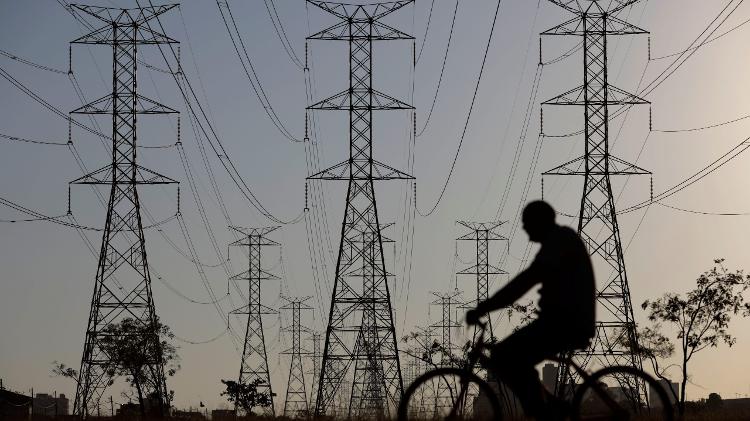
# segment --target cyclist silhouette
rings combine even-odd
[[[559,354],[587,347],[595,332],[595,283],[591,261],[584,243],[574,230],[556,224],[554,209],[544,201],[533,201],[525,207],[522,218],[523,226],[531,241],[540,243],[541,247],[533,262],[499,291],[466,313],[467,324],[475,324],[487,313],[510,306],[536,285],[541,283],[538,318],[491,348],[492,365],[503,381],[514,390],[526,413],[539,419],[557,419],[564,404],[545,390],[534,367],[544,360]]]

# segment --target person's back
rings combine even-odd
[[[555,224],[555,212],[546,202],[538,201],[527,204],[523,214],[523,226],[531,241],[541,243],[541,248],[533,262],[499,291],[466,314],[469,325],[478,322],[481,316],[492,311],[510,306],[535,286],[541,284],[538,319],[520,329],[492,348],[492,361],[499,378],[513,389],[527,413],[541,419],[554,419],[555,411],[550,411],[546,402],[554,401],[554,397],[546,396],[534,366],[545,359],[586,347],[595,332],[596,289],[593,271],[589,255],[585,245],[576,232],[569,228]]]
[[[590,258],[583,242],[574,230],[568,227],[555,226],[544,240],[533,265],[537,266],[542,285],[539,302],[539,319],[549,324],[557,331],[563,332],[570,341],[571,346],[579,347],[594,335],[595,323],[595,301],[596,288]]]

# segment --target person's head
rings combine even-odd
[[[528,203],[524,209],[522,217],[523,228],[529,236],[530,241],[541,242],[556,225],[555,219],[556,215],[554,209],[546,202],[540,200]]]

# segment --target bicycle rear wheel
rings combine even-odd
[[[573,413],[573,420],[582,421],[606,420],[639,421],[673,421],[674,417],[673,408],[674,399],[671,399],[660,383],[643,371],[627,366],[610,366],[602,369],[592,374],[575,392],[572,403]]]
[[[417,378],[406,390],[399,406],[398,417],[399,421],[416,420],[501,420],[500,406],[497,399],[496,391],[491,388],[489,384],[474,374],[458,368],[440,368],[428,372]]]

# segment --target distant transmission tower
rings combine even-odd
[[[489,279],[489,275],[507,274],[503,270],[489,264],[489,241],[497,241],[506,240],[508,239],[496,231],[504,222],[475,222],[457,221],[457,223],[469,229],[470,232],[457,238],[458,241],[471,241],[475,243],[476,257],[476,264],[462,270],[456,273],[460,275],[471,275],[475,277],[477,289],[476,301],[472,302],[474,307],[477,303],[488,299]],[[494,334],[491,319],[488,319],[488,331],[490,338],[494,338]],[[477,340],[477,336],[479,329],[475,327],[473,342]]]
[[[274,395],[271,385],[262,320],[262,315],[277,314],[277,311],[266,306],[261,303],[261,281],[279,279],[276,276],[262,269],[261,262],[261,249],[265,246],[280,246],[280,244],[265,237],[270,233],[278,229],[279,226],[260,228],[247,228],[231,227],[244,237],[229,245],[247,247],[249,256],[249,266],[248,270],[234,276],[230,280],[245,280],[249,282],[249,289],[248,304],[229,313],[232,314],[247,314],[247,322],[243,353],[241,363],[238,382],[242,384],[249,384],[257,382],[257,392],[269,395],[271,405],[262,408],[263,414],[275,416],[275,410],[273,402]]]
[[[349,45],[349,87],[342,92],[308,107],[313,110],[339,110],[349,112],[349,159],[308,178],[313,179],[348,181],[348,191],[326,336],[315,412],[316,416],[333,415],[363,418],[386,417],[394,410],[402,394],[403,386],[388,282],[374,188],[375,180],[414,179],[408,175],[373,159],[372,148],[373,110],[412,110],[411,106],[373,89],[372,85],[373,41],[398,40],[413,40],[410,36],[380,22],[382,18],[407,5],[414,0],[394,1],[368,5],[354,5],[314,0],[307,1],[342,20],[338,23],[307,38],[311,40],[332,40],[347,41]],[[335,401],[348,403],[347,414],[337,413]],[[342,389],[342,384],[352,382],[351,392]]]
[[[453,358],[453,353],[456,349],[451,332],[452,329],[460,328],[461,324],[457,322],[455,312],[458,306],[462,305],[463,301],[458,299],[462,293],[458,290],[447,293],[441,293],[435,292],[431,293],[437,298],[430,304],[441,307],[441,321],[430,326],[433,328],[440,329],[441,350],[439,366],[443,367],[456,367],[456,362]],[[435,405],[439,408],[450,409],[455,397],[455,393],[452,389],[453,385],[446,381],[438,381],[434,391],[435,395]]]
[[[154,397],[158,412],[165,414],[170,404],[165,378],[160,340],[158,334],[158,321],[153,300],[150,275],[146,252],[138,189],[138,185],[171,184],[174,180],[138,165],[136,161],[137,119],[138,114],[171,114],[177,111],[143,96],[137,92],[137,50],[140,45],[177,43],[172,38],[148,29],[146,23],[171,9],[175,5],[126,9],[74,5],[70,9],[82,19],[95,18],[101,27],[73,41],[72,44],[106,45],[112,47],[112,93],[70,112],[74,114],[109,115],[112,119],[112,163],[71,182],[75,184],[110,186],[110,193],[86,335],[74,404],[74,414],[86,418],[96,409],[106,388],[111,385],[113,361],[102,347],[106,328],[128,318],[134,320],[143,327],[144,334],[139,339],[146,361],[144,371],[147,378],[143,383],[143,396]]]
[[[575,354],[576,361],[584,366],[590,364],[609,365],[620,364],[641,368],[642,363],[637,350],[637,335],[611,183],[611,175],[648,175],[652,173],[611,155],[609,148],[609,107],[650,103],[644,99],[609,84],[607,64],[608,58],[607,42],[610,35],[646,34],[646,31],[623,21],[617,17],[618,13],[639,0],[592,1],[548,0],[576,15],[574,19],[542,33],[542,35],[575,35],[583,38],[584,82],[581,86],[543,103],[543,105],[576,105],[585,107],[585,150],[584,155],[547,172],[542,175],[584,176],[583,193],[580,204],[578,232],[586,244],[599,277],[606,277],[598,286],[598,317],[596,335],[589,349]],[[558,391],[569,391],[568,384],[577,380],[577,375],[561,364],[558,380]],[[645,390],[638,384],[638,396],[645,396]]]
[[[312,383],[310,397],[309,407],[315,407],[315,400],[317,396],[317,391],[322,359],[322,334],[313,331],[308,339],[312,342],[313,349],[312,353],[307,355],[312,358],[312,369],[307,373],[312,375]]]
[[[309,412],[302,359],[302,355],[308,355],[309,351],[301,349],[301,336],[303,332],[309,332],[309,329],[301,324],[301,311],[314,309],[304,302],[312,297],[296,298],[281,297],[288,303],[280,308],[282,310],[291,310],[292,314],[292,325],[283,330],[292,334],[292,347],[281,353],[285,355],[291,355],[290,368],[283,413],[283,417],[309,417]]]
[[[461,295],[460,290],[455,290],[448,293],[433,292],[432,294],[437,298],[430,304],[440,307],[441,311],[441,318],[440,322],[430,325],[431,328],[440,329],[440,339],[442,348],[440,366],[447,367],[453,366],[452,352],[456,349],[452,336],[451,330],[463,326],[457,322],[456,308],[465,303],[458,299]]]

